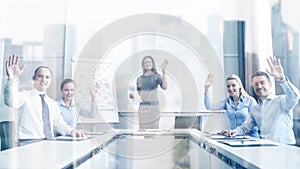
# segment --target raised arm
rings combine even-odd
[[[19,58],[17,55],[13,54],[14,55],[10,56],[8,61],[6,61],[6,71],[8,80],[4,88],[4,101],[5,105],[12,107],[16,107],[18,102],[18,97],[12,98],[17,94],[18,90],[18,80],[20,76],[23,72],[25,68],[25,65],[19,67]]]
[[[96,98],[100,89],[102,84],[100,82],[96,82],[94,86],[90,87],[90,92],[92,99],[92,101],[96,101]]]
[[[164,59],[164,61],[161,65],[161,67],[163,75],[162,83],[161,88],[165,90],[167,89],[167,81],[166,74],[166,70],[168,63],[168,59]]]
[[[280,85],[286,94],[286,95],[281,98],[283,98],[281,104],[282,102],[282,108],[283,108],[289,112],[298,102],[299,95],[299,91],[286,77],[282,66],[280,60],[275,57],[269,57],[267,61],[268,61],[269,66],[270,68],[266,70],[272,76],[273,76]]]
[[[209,91],[213,83],[213,74],[209,73],[204,84],[205,92],[205,93],[209,93]]]
[[[80,112],[80,115],[90,118],[94,118],[97,114],[97,109],[98,111],[97,106],[96,99],[101,87],[101,83],[100,82],[96,82],[95,85],[90,87],[89,89],[91,96],[92,100],[91,104],[91,108],[90,110],[81,108],[79,114]]]
[[[204,84],[205,91],[204,94],[204,104],[207,110],[208,108],[208,111],[211,107],[212,103],[210,94],[209,94],[211,86],[212,86],[213,82],[213,74],[209,73],[207,76],[206,80]]]
[[[285,80],[285,76],[283,68],[281,64],[281,63],[280,59],[278,59],[275,57],[270,56],[267,60],[268,63],[270,68],[265,70],[268,72],[266,73],[268,73],[273,77],[277,80],[276,81],[280,82],[284,82]]]
[[[17,55],[13,54],[14,55],[10,56],[8,61],[6,61],[6,71],[8,78],[8,80],[18,80],[19,76],[23,73],[25,66],[26,65],[22,65],[19,69],[19,57]]]
[[[96,99],[99,92],[102,84],[100,82],[96,82],[94,86],[92,87],[90,87],[90,93],[92,98],[91,109],[91,116],[89,117],[94,118],[96,116],[97,112],[97,106]]]

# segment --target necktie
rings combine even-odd
[[[47,139],[51,139],[53,138],[51,130],[50,122],[49,113],[49,109],[47,104],[44,99],[45,95],[46,94],[40,94],[41,99],[42,103],[42,117],[44,125],[44,129],[46,136]]]

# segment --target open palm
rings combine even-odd
[[[162,72],[165,72],[168,64],[168,59],[164,59],[164,61],[161,65]]]
[[[271,68],[267,69],[267,73],[268,73],[272,76],[277,79],[284,77],[284,71],[282,66],[281,63],[280,59],[275,58],[277,57],[272,57],[272,56],[268,58],[267,61],[269,65],[269,67]]]
[[[92,98],[96,98],[98,93],[99,92],[102,85],[102,83],[100,82],[96,82],[95,85],[90,87],[90,93],[92,96]]]
[[[208,88],[212,86],[213,82],[213,74],[209,73],[204,84],[205,88]]]
[[[13,55],[9,57],[9,61],[6,61],[6,69],[7,75],[9,79],[15,79],[19,77],[22,73],[24,71],[25,65],[24,65],[19,68],[19,60],[18,55],[17,57],[14,53]]]

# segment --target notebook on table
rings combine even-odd
[[[88,135],[84,137],[79,137],[65,136],[59,136],[54,138],[53,140],[60,141],[80,141],[90,139],[94,137],[95,136],[90,136]]]

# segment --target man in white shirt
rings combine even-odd
[[[18,91],[18,83],[20,75],[22,74],[25,68],[25,65],[19,67],[19,59],[17,55],[12,55],[6,63],[6,69],[8,80],[5,86],[4,91],[4,103],[8,106],[18,109],[18,129],[17,136],[19,141],[19,145],[23,145],[41,140],[46,139],[46,136],[44,126],[43,115],[42,111],[43,111],[41,98],[40,94],[44,95],[44,99],[48,106],[49,110],[49,115],[50,123],[49,127],[51,128],[50,134],[50,138],[54,137],[53,130],[57,130],[59,132],[63,135],[69,135],[75,137],[81,137],[85,136],[85,131],[73,129],[67,125],[60,114],[60,110],[57,104],[54,100],[47,96],[47,90],[51,84],[52,78],[52,73],[50,69],[45,66],[41,66],[36,69],[33,76],[33,80],[34,82],[32,90]]]

